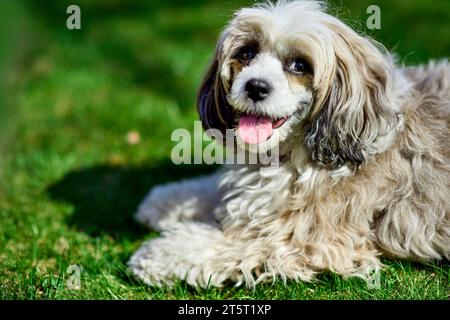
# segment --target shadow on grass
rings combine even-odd
[[[75,212],[68,218],[68,224],[74,226],[90,235],[95,236],[107,234],[116,239],[127,239],[132,240],[141,238],[149,231],[137,223],[133,217],[138,205],[153,186],[163,183],[208,173],[213,171],[216,167],[184,165],[177,166],[166,160],[151,167],[139,168],[103,165],[80,169],[69,173],[56,183],[49,187],[47,191],[53,199],[72,204]]]

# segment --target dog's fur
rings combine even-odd
[[[450,64],[445,60],[424,66],[404,68],[396,66],[394,59],[376,42],[358,34],[338,19],[326,13],[323,3],[304,0],[260,5],[239,10],[220,38],[214,60],[199,93],[199,111],[205,127],[224,130],[235,126],[236,117],[251,108],[257,113],[278,117],[294,114],[260,147],[271,148],[278,143],[283,157],[279,167],[268,167],[262,172],[259,165],[228,167],[213,175],[155,187],[142,203],[137,214],[138,220],[154,229],[164,231],[161,237],[145,243],[131,258],[128,266],[136,276],[151,285],[170,285],[180,278],[195,286],[221,286],[228,280],[253,286],[264,279],[281,279],[310,280],[318,272],[329,270],[345,276],[367,277],[370,273],[381,268],[380,255],[422,261],[450,259]],[[243,98],[242,83],[256,74],[272,80],[275,88],[271,98],[255,105]],[[300,56],[311,64],[311,73],[294,76],[284,69],[285,58]],[[242,66],[234,57],[238,49],[249,42],[256,43],[259,51],[254,59]]]

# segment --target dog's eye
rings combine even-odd
[[[256,51],[254,48],[250,47],[245,47],[241,49],[237,55],[237,58],[243,62],[246,62],[252,59],[256,56]]]
[[[310,71],[310,67],[308,63],[303,59],[297,59],[289,66],[288,70],[296,74],[303,74],[309,71]]]

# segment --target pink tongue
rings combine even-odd
[[[240,137],[245,143],[252,144],[258,144],[265,141],[269,139],[273,132],[272,125],[272,120],[267,117],[245,116],[240,118],[238,129],[238,133]]]

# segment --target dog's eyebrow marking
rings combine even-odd
[[[252,48],[256,53],[259,53],[260,49],[260,45],[258,40],[255,38],[250,38],[249,36],[248,40],[242,40],[242,44],[239,45],[234,48],[232,53],[231,55],[234,59],[241,51],[241,50],[248,47],[248,48]]]

